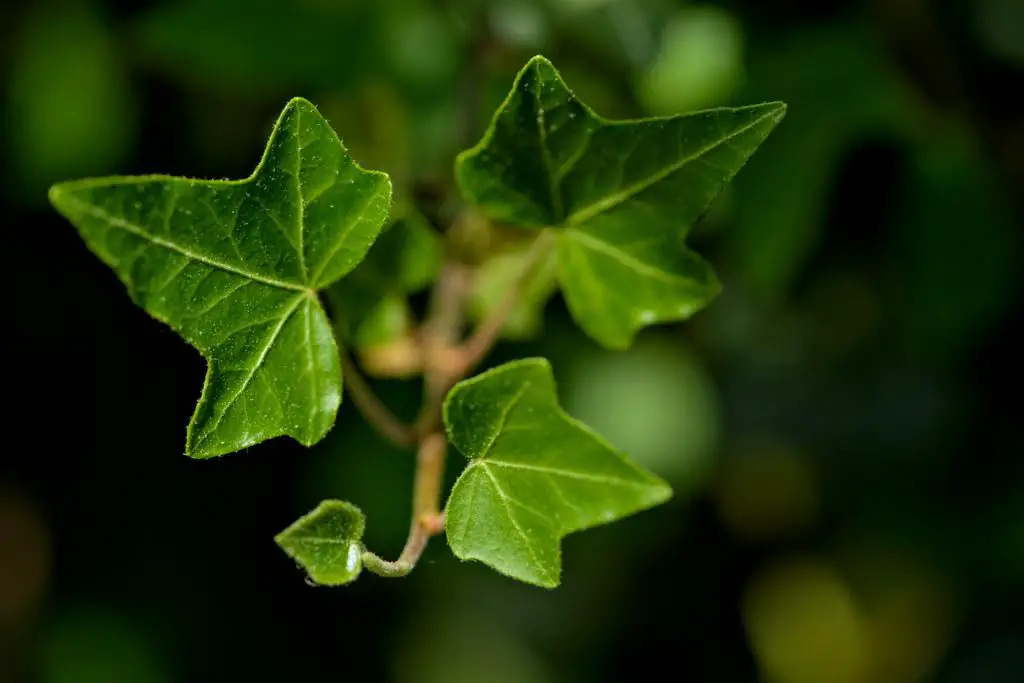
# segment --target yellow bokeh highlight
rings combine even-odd
[[[30,619],[45,595],[51,573],[52,557],[50,531],[37,505],[18,491],[0,489],[0,631],[16,630]]]
[[[821,561],[810,559],[794,559],[773,564],[753,579],[746,591],[743,601],[743,615],[751,646],[767,683],[866,683],[869,666],[869,640],[867,629],[849,588],[832,567]]]
[[[929,680],[952,639],[955,616],[952,589],[942,576],[924,561],[911,556],[895,557],[876,548],[860,548],[843,572],[826,559],[805,557],[775,560],[752,578],[743,597],[743,617],[750,645],[765,683],[923,683]]]

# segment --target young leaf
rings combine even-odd
[[[528,359],[511,362],[456,385],[446,399],[443,412],[449,439],[470,461],[451,491],[446,510],[446,531],[449,544],[458,558],[479,560],[511,578],[548,588],[558,586],[561,568],[560,541],[566,534],[606,523],[668,500],[672,491],[665,482],[639,467],[584,425],[564,413],[558,403],[551,368],[545,359]]]
[[[439,268],[442,256],[441,237],[417,211],[410,209],[383,232],[363,261],[349,276],[333,284],[327,291],[329,299],[336,310],[333,316],[345,339],[352,345],[361,349],[386,343],[408,332],[408,323],[411,315],[408,311],[407,295],[422,290],[432,282]]]
[[[204,390],[187,431],[186,452],[192,457],[207,458],[235,451],[276,436],[289,435],[308,446],[320,440],[333,424],[342,393],[339,359],[329,323],[316,292],[350,272],[366,254],[386,219],[391,190],[386,174],[361,169],[349,156],[328,123],[309,102],[298,98],[288,103],[275,126],[262,159],[252,176],[242,181],[205,181],[163,176],[115,177],[62,183],[50,188],[51,203],[76,226],[89,248],[114,270],[134,300],[154,317],[170,325],[209,360]]]
[[[299,519],[275,537],[275,542],[294,560],[304,568],[314,583],[326,586],[336,586],[349,583],[357,578],[362,568],[362,538],[365,527],[365,517],[360,509],[349,503],[337,500],[327,500],[320,503],[316,509]]]
[[[705,306],[721,288],[710,266],[683,244],[687,232],[785,114],[785,104],[775,102],[737,108],[724,108],[671,117],[629,121],[609,121],[598,116],[572,94],[550,62],[537,56],[524,67],[480,143],[458,156],[455,175],[463,194],[496,221],[525,227],[554,229],[559,233],[558,276],[570,310],[577,323],[593,338],[608,348],[627,348],[637,330],[652,323],[685,319]]]

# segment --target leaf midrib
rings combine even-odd
[[[542,99],[542,81],[539,69],[535,69],[536,77],[533,82],[535,90],[532,94],[537,106],[536,122],[542,158],[544,165],[549,194],[556,221],[561,221],[565,219],[560,187],[557,181],[550,150],[548,146],[548,137],[546,113]]]
[[[573,239],[584,247],[601,253],[617,261],[624,266],[650,278],[655,279],[671,285],[691,285],[695,280],[662,270],[644,262],[620,248],[583,231],[573,228],[567,228],[564,232],[565,237]]]
[[[534,566],[546,581],[550,583],[552,579],[550,571],[540,559],[533,544],[511,509],[511,503],[515,503],[528,510],[533,510],[506,494],[497,479],[484,462],[480,464],[494,488],[505,510],[505,514],[524,543],[528,553],[534,562]],[[556,530],[555,536],[559,541],[561,537]]]
[[[226,415],[237,400],[245,391],[265,360],[271,349],[275,344],[282,330],[299,306],[307,297],[298,295],[290,305],[282,313],[279,322],[269,337],[266,343],[261,350],[259,355],[239,389],[233,394],[213,423],[204,430],[206,436],[200,437],[200,445],[213,437]]]
[[[69,203],[75,204],[82,212],[104,221],[113,228],[121,229],[153,244],[178,253],[188,258],[221,270],[278,288],[299,292],[311,296],[315,295],[315,290],[299,284],[292,283],[251,272],[195,252],[174,242],[158,237],[147,232],[140,226],[110,214],[99,207],[73,197],[67,197]]]
[[[559,476],[565,478],[617,486],[645,489],[660,488],[656,485],[649,483],[570,470],[498,460],[492,458],[481,464],[486,467],[494,466],[509,469],[515,469],[533,472],[550,476]]]
[[[353,543],[352,539],[344,538],[314,537],[307,537],[293,540],[286,539],[282,542],[288,543],[289,542],[298,545],[304,544],[323,545],[349,545]]]
[[[649,188],[680,170],[685,165],[697,159],[734,138],[752,129],[773,116],[777,115],[777,110],[771,110],[746,125],[731,132],[727,135],[664,168],[658,172],[611,195],[597,201],[572,213],[565,221],[564,225],[577,225],[585,222],[593,217],[611,209]],[[612,126],[623,125],[622,123],[606,123],[605,125]]]

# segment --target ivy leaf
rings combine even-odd
[[[447,540],[457,558],[479,560],[507,576],[547,588],[558,586],[561,568],[560,541],[566,534],[606,523],[667,501],[672,491],[665,482],[642,469],[560,408],[550,366],[545,359],[526,359],[506,364],[460,383],[449,393],[444,406],[444,419],[450,441],[471,461],[453,487],[446,509]]]
[[[463,194],[495,221],[525,227],[554,229],[558,234],[558,278],[572,316],[587,334],[608,348],[627,348],[638,329],[653,323],[685,319],[708,304],[721,288],[711,268],[683,243],[687,232],[785,114],[786,106],[780,102],[709,110],[686,115],[630,121],[609,121],[597,115],[573,95],[549,61],[537,56],[524,67],[480,143],[457,157],[456,177]]]
[[[205,181],[163,176],[121,177],[83,180],[54,185],[49,192],[52,204],[77,227],[87,246],[117,273],[134,301],[154,317],[170,325],[209,360],[205,386],[187,432],[186,453],[194,458],[207,458],[232,452],[276,436],[289,435],[307,446],[321,440],[333,424],[342,393],[340,366],[329,322],[317,298],[317,292],[351,271],[365,255],[386,218],[391,190],[386,174],[361,169],[348,155],[337,136],[311,103],[298,98],[288,103],[275,126],[261,162],[251,177],[240,181]]]
[[[299,519],[275,537],[275,542],[294,560],[306,570],[312,582],[326,586],[336,586],[349,583],[357,578],[361,571],[363,546],[361,541],[365,527],[365,517],[360,509],[349,503],[337,500],[327,500],[320,503],[316,509]]]

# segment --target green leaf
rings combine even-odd
[[[386,218],[391,192],[387,175],[361,169],[347,154],[340,141],[312,104],[297,98],[286,106],[272,133],[264,156],[251,178],[239,181],[205,181],[163,176],[123,177],[83,180],[55,185],[49,193],[53,205],[76,226],[88,246],[117,273],[132,297],[148,313],[171,326],[209,360],[204,390],[187,431],[186,451],[191,457],[206,458],[232,452],[276,436],[289,435],[308,446],[320,440],[333,424],[342,393],[340,366],[330,326],[316,292],[350,272],[368,251]]]
[[[775,102],[736,108],[724,108],[665,118],[613,122],[599,117],[573,95],[550,62],[535,56],[520,73],[480,143],[458,156],[455,173],[463,194],[495,221],[524,227],[556,229],[558,236],[558,278],[575,321],[593,338],[609,348],[627,348],[638,329],[653,323],[686,319],[707,304],[721,288],[709,265],[683,244],[687,232],[785,114],[785,104]]]
[[[312,582],[326,586],[336,586],[349,583],[357,578],[361,571],[363,546],[361,541],[365,527],[365,517],[359,508],[347,502],[336,500],[327,500],[320,503],[316,509],[299,519],[275,537],[275,542],[294,560],[306,570]]]
[[[638,466],[584,425],[567,415],[559,406],[550,365],[543,359],[525,359],[504,365],[458,384],[449,394],[444,405],[444,419],[450,440],[470,461],[453,488],[446,509],[447,540],[456,556],[464,560],[477,559],[507,576],[543,587],[557,587],[561,570],[560,539],[567,534],[605,523],[664,502],[672,495],[668,484]]]
[[[362,349],[384,344],[408,333],[411,317],[406,296],[426,288],[435,279],[443,255],[440,236],[418,212],[411,209],[383,232],[363,262],[347,277],[328,288],[328,296],[336,311],[333,317],[343,337],[356,347]]]

